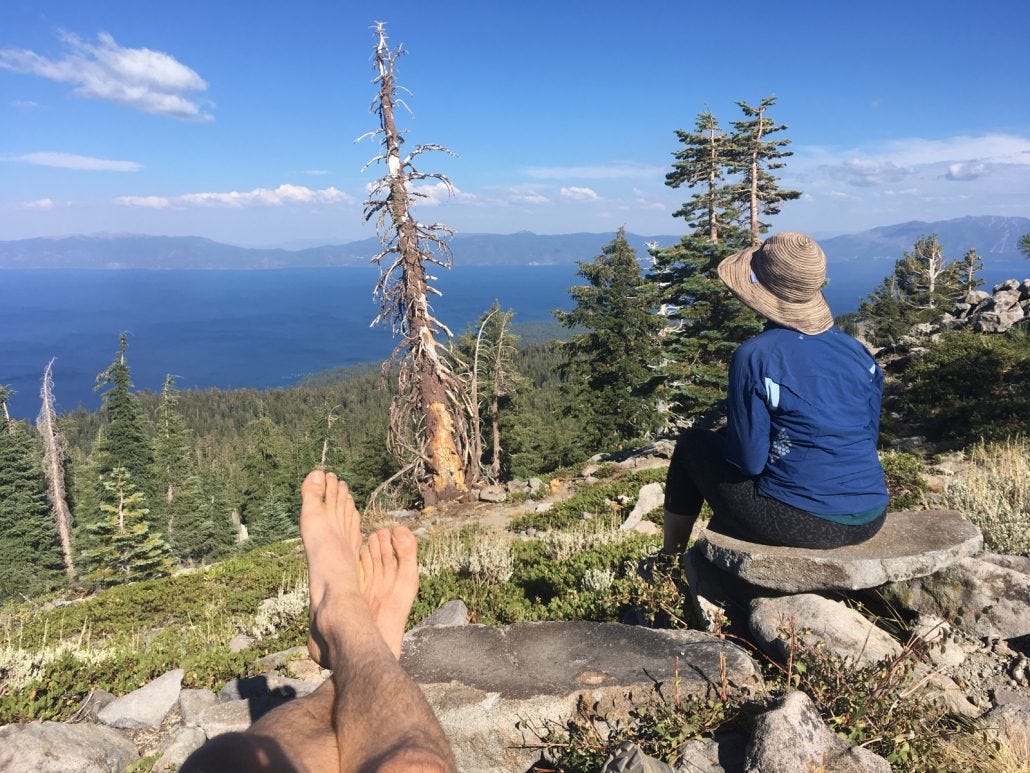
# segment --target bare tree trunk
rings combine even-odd
[[[502,371],[504,350],[503,346],[505,330],[509,318],[507,314],[502,314],[500,325],[495,346],[495,356],[493,380],[493,392],[491,404],[492,454],[492,462],[491,471],[495,481],[500,479],[500,454],[501,448],[499,422],[499,400],[503,393],[503,378]]]
[[[44,448],[43,465],[51,511],[61,545],[63,560],[66,574],[70,583],[75,580],[75,571],[71,541],[72,518],[66,499],[63,463],[64,455],[63,439],[57,426],[54,407],[52,373],[53,359],[48,363],[43,376],[41,394],[42,405],[37,421],[37,428],[42,437]]]
[[[425,503],[461,498],[467,490],[468,453],[470,449],[465,430],[464,385],[441,355],[442,346],[437,339],[438,332],[449,336],[449,330],[431,314],[427,295],[436,290],[430,286],[424,262],[444,264],[421,245],[424,239],[446,251],[440,232],[450,233],[440,226],[421,226],[408,211],[412,197],[422,195],[409,189],[409,182],[433,177],[451,186],[443,175],[419,173],[411,160],[424,150],[446,150],[436,145],[419,146],[403,160],[400,153],[402,140],[394,118],[395,96],[394,63],[401,50],[390,52],[383,23],[376,26],[378,38],[375,55],[379,87],[377,104],[383,153],[375,160],[385,160],[389,172],[374,186],[372,199],[366,204],[366,220],[378,214],[381,236],[387,248],[373,259],[377,262],[388,255],[394,255],[392,265],[382,274],[375,290],[381,297],[381,311],[376,321],[387,317],[402,337],[397,351],[404,351],[397,396],[391,409],[391,435],[397,456],[413,455],[419,462],[414,469]],[[381,200],[373,197],[378,193],[385,195]]]
[[[471,455],[473,462],[473,473],[470,478],[475,481],[479,476],[479,469],[482,456],[482,443],[481,424],[479,406],[479,361],[483,335],[487,324],[496,311],[491,311],[483,320],[477,333],[476,344],[474,350],[472,372],[469,388],[469,401],[472,407],[470,413],[471,429],[470,433]]]
[[[759,108],[757,115],[757,136],[751,152],[750,181],[750,227],[753,245],[760,241],[760,231],[758,207],[758,193],[759,175],[758,158],[761,142],[764,132],[764,108]]]
[[[716,133],[713,127],[709,132],[709,144],[710,158],[708,182],[709,189],[708,198],[708,213],[709,235],[710,243],[719,244],[718,228],[715,195],[717,180],[716,171],[718,167],[717,158]]]

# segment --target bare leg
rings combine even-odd
[[[359,555],[356,546],[360,540],[359,520],[348,491],[334,476],[315,471],[308,476],[302,488],[301,530],[309,567],[312,654],[322,656],[333,669],[333,678],[310,696],[292,702],[258,720],[246,734],[220,737],[201,750],[183,766],[183,771],[230,770],[356,771],[455,771],[448,743],[425,698],[397,662],[404,623],[418,585],[414,538],[407,529],[379,530]]]

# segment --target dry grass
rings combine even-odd
[[[965,477],[951,483],[946,487],[945,496],[948,506],[963,512],[983,531],[986,549],[994,552],[1030,556],[1030,439],[1017,438],[1002,442],[979,444],[970,453],[970,467]]]
[[[583,522],[583,524],[568,530],[557,530],[547,533],[541,540],[545,553],[551,558],[560,561],[565,560],[576,554],[605,545],[621,542],[637,533],[621,529],[619,519],[609,516]]]
[[[980,732],[976,733],[956,735],[942,746],[943,759],[946,760],[947,770],[963,771],[965,773],[1030,773],[1030,738],[1018,733],[1002,734]]]

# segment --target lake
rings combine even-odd
[[[81,404],[94,409],[100,400],[92,390],[96,375],[110,363],[118,347],[118,331],[129,333],[128,359],[137,389],[159,390],[167,373],[178,374],[180,388],[282,387],[294,384],[304,376],[342,365],[385,359],[395,345],[387,328],[368,328],[377,311],[370,295],[378,274],[372,266],[347,268],[255,271],[145,270],[0,270],[0,382],[17,390],[9,405],[15,418],[34,418],[38,411],[40,378],[47,361],[55,356],[55,393],[59,410],[67,411]],[[550,310],[570,307],[567,288],[577,282],[575,265],[466,267],[441,272],[438,285],[444,294],[435,304],[441,318],[457,334],[496,300],[517,312],[516,323],[551,319]],[[825,293],[836,314],[855,309],[867,288],[832,282]]]

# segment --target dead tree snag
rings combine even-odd
[[[374,183],[365,206],[365,220],[375,219],[383,248],[372,260],[380,267],[380,277],[374,292],[381,309],[372,324],[386,322],[399,340],[390,362],[399,362],[398,390],[391,405],[389,443],[391,452],[414,477],[426,504],[461,498],[468,490],[471,453],[467,428],[468,401],[464,384],[454,371],[449,347],[441,341],[450,338],[451,332],[432,313],[428,295],[441,293],[431,286],[426,264],[449,268],[451,263],[447,239],[452,233],[446,226],[420,224],[410,210],[413,202],[424,195],[412,183],[434,178],[451,190],[451,183],[443,174],[419,172],[413,161],[425,151],[450,152],[441,145],[420,145],[403,157],[401,151],[403,140],[395,122],[396,90],[393,65],[404,50],[389,48],[383,23],[377,23],[374,62],[378,92],[371,109],[378,115],[380,127],[373,135],[379,137],[381,152],[370,163],[384,162],[387,172]]]

